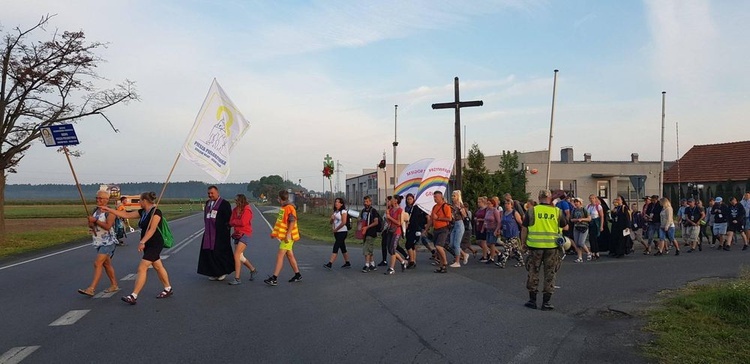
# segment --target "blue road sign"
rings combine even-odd
[[[63,124],[61,125],[57,125],[41,128],[42,138],[47,147],[74,145],[80,144],[72,124]]]

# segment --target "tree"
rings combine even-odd
[[[526,187],[527,179],[525,171],[519,169],[519,161],[518,152],[503,151],[501,157],[499,164],[499,170],[494,174],[500,191],[510,193],[514,199],[521,201],[526,201],[529,196],[526,192]]]
[[[497,191],[497,185],[495,180],[488,170],[485,165],[485,156],[479,148],[478,144],[474,143],[470,149],[467,157],[468,161],[467,165],[463,167],[462,196],[464,202],[468,204],[472,210],[476,208],[476,201],[479,196],[487,195],[491,195]]]
[[[46,15],[32,28],[23,30],[19,27],[2,35],[2,45],[0,63],[0,136],[2,140],[0,147],[0,243],[5,241],[4,193],[8,173],[16,173],[15,169],[34,141],[40,139],[42,127],[76,122],[87,116],[102,115],[105,110],[115,105],[139,99],[133,82],[127,80],[111,89],[98,89],[93,82],[104,80],[94,70],[103,60],[94,53],[107,45],[99,42],[87,42],[83,31],[52,33],[47,41],[32,41],[27,38],[33,33],[44,30],[52,16]]]

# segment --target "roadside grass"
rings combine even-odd
[[[6,227],[7,233],[5,242],[0,245],[0,258],[29,252],[77,241],[85,241],[90,239],[85,218],[85,213],[81,205],[15,205],[6,207]],[[198,210],[187,208],[183,205],[175,205],[163,204],[159,206],[168,220],[173,220],[193,213]],[[131,227],[137,223],[131,220]],[[89,206],[90,211],[93,206]]]
[[[646,354],[662,363],[750,363],[750,345],[747,345],[747,339],[750,335],[750,272],[744,271],[739,279],[707,285],[697,285],[683,289],[674,296],[664,300],[664,307],[649,313],[646,330],[655,334],[657,338],[645,347]]]

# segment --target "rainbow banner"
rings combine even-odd
[[[398,179],[399,183],[395,189],[395,195],[400,195],[405,197],[410,193],[416,197],[426,169],[435,159],[430,158],[426,158],[413,163],[409,165],[403,170]],[[406,201],[405,198],[402,202],[402,207],[405,207]]]
[[[454,164],[454,159],[444,159],[442,160],[434,160],[426,167],[417,194],[416,205],[428,214],[430,214],[433,206],[435,205],[433,194],[439,191],[445,195]]]

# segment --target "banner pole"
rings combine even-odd
[[[87,218],[89,215],[89,211],[79,182],[77,178],[77,176],[74,170],[67,146],[63,146],[63,148],[65,155],[70,167],[77,188],[83,204],[86,214]]]
[[[159,195],[155,205],[158,207],[159,203],[162,198],[168,184],[170,180],[172,174],[180,158],[181,154],[181,151],[177,156],[169,173],[161,191]]]

